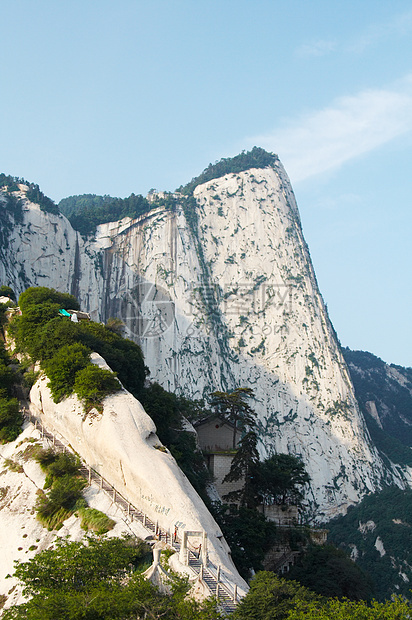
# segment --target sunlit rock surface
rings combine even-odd
[[[24,225],[14,227],[2,260],[0,279],[20,291],[29,285],[43,285],[74,293],[93,319],[105,321],[112,316],[123,318],[127,336],[141,344],[151,378],[170,390],[196,398],[208,395],[212,390],[247,386],[254,389],[262,456],[276,450],[302,456],[312,481],[308,499],[316,519],[323,520],[341,511],[388,478],[403,484],[402,474],[384,466],[371,442],[356,402],[350,378],[319,291],[307,247],[303,237],[295,199],[284,168],[278,163],[274,168],[254,169],[213,180],[195,188],[196,209],[186,207],[183,196],[174,211],[158,208],[137,219],[99,225],[95,235],[84,240],[62,216],[48,215],[26,201]]]
[[[228,546],[219,527],[196,492],[178,466],[174,458],[162,445],[157,437],[154,424],[141,405],[129,392],[123,390],[105,398],[102,414],[94,410],[86,415],[80,402],[74,395],[56,405],[47,386],[47,377],[38,380],[31,390],[31,411],[51,431],[64,439],[87,463],[97,471],[120,493],[130,502],[145,513],[153,522],[172,534],[176,528],[179,535],[185,530],[193,532],[206,532],[208,557],[215,566],[220,565],[229,582],[237,584],[241,592],[245,592],[247,586],[234,567]],[[92,361],[102,367],[109,368],[98,354],[92,353]]]

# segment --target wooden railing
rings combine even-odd
[[[180,553],[182,538],[177,532],[168,531],[152,520],[140,509],[135,506],[126,498],[108,481],[103,476],[84,461],[64,440],[62,436],[58,437],[47,429],[37,417],[33,415],[29,409],[24,408],[23,415],[40,433],[42,439],[47,439],[57,451],[68,451],[76,455],[81,462],[80,472],[88,481],[89,485],[95,484],[110,497],[113,503],[119,506],[130,522],[139,521],[146,530],[159,541],[163,541]],[[222,581],[221,566],[216,566],[208,559],[206,549],[202,555],[189,541],[187,545],[187,564],[208,588],[212,596],[216,596],[224,610],[228,612],[233,611],[239,599],[236,584],[233,585],[227,581]]]

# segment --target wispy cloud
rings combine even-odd
[[[369,48],[377,45],[385,39],[396,37],[401,37],[409,35],[412,31],[412,10],[410,10],[399,14],[395,14],[392,18],[385,22],[380,22],[370,24],[363,32],[353,39],[345,42],[336,40],[324,39],[313,40],[299,46],[295,51],[296,56],[302,58],[312,58],[321,57],[334,52],[353,53],[358,54],[362,53]]]
[[[310,43],[301,45],[296,51],[295,54],[300,57],[318,57],[326,55],[335,50],[337,45],[336,41],[328,40],[318,40]]]
[[[321,110],[306,114],[298,118],[286,121],[286,127],[279,128],[265,135],[255,137],[251,142],[278,153],[293,181],[297,182],[321,173],[337,168],[346,162],[381,146],[395,138],[412,130],[412,76],[407,76],[396,88],[388,89],[363,91],[353,96],[340,97],[329,106]]]
[[[412,11],[408,11],[403,13],[395,15],[392,19],[384,23],[376,23],[371,25],[364,33],[347,45],[346,49],[351,52],[360,53],[372,46],[377,44],[382,40],[389,37],[402,37],[409,34],[412,30]]]

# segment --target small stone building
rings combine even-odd
[[[224,420],[218,416],[212,416],[199,420],[194,425],[197,432],[199,444],[207,462],[208,467],[215,479],[215,486],[221,498],[226,494],[232,491],[238,490],[242,487],[243,481],[241,480],[234,482],[223,482],[225,476],[229,473],[232,461],[236,451],[233,447],[233,437],[235,432],[235,443],[236,447],[240,438],[240,433],[231,422]]]

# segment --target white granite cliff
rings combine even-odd
[[[195,188],[196,215],[189,217],[184,197],[174,211],[158,207],[143,217],[98,226],[95,237],[84,240],[63,217],[41,212],[38,206],[26,202],[23,224],[14,227],[1,257],[0,280],[20,291],[29,285],[43,285],[74,293],[96,321],[118,315],[125,323],[128,335],[140,344],[152,377],[166,388],[198,399],[214,390],[250,386],[256,393],[255,409],[259,420],[262,455],[273,450],[301,455],[312,480],[309,499],[315,515],[321,520],[334,515],[386,480],[400,475],[385,467],[372,444],[357,405],[349,376],[317,285],[309,253],[302,234],[298,211],[290,184],[280,163],[275,168],[253,169],[212,180]]]

